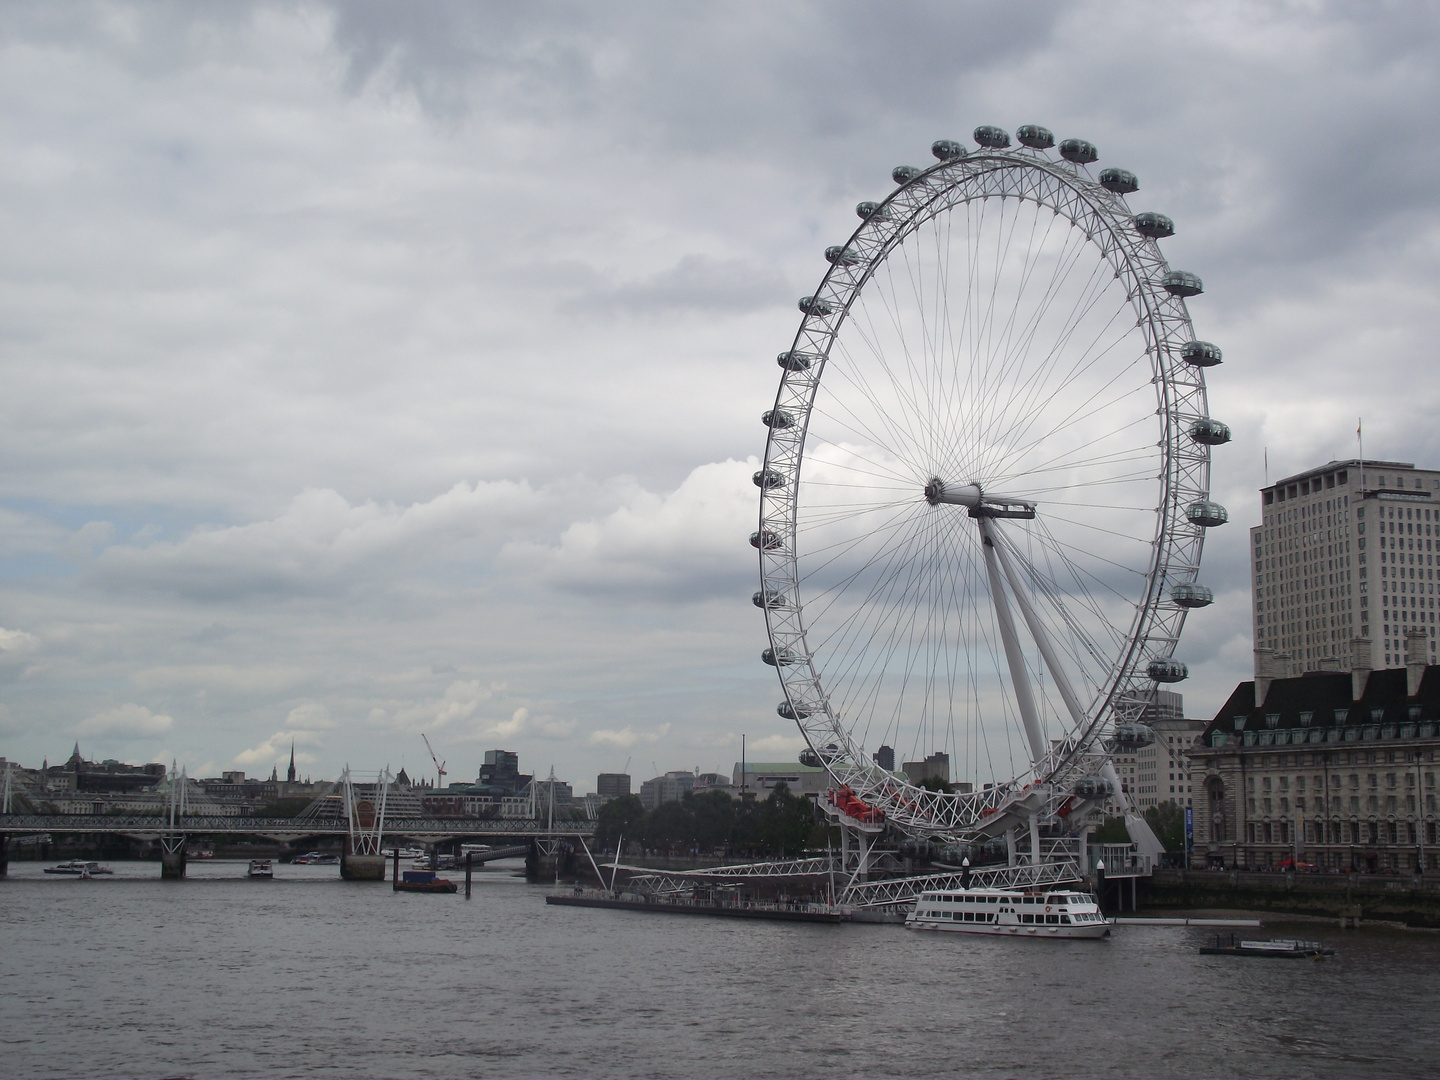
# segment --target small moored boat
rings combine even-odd
[[[1204,955],[1219,955],[1299,959],[1320,959],[1335,955],[1335,950],[1324,948],[1321,942],[1295,939],[1239,940],[1232,934],[1227,944],[1218,934],[1214,945],[1201,946],[1198,951]]]
[[[401,880],[394,883],[394,890],[401,891],[432,893],[457,893],[458,886],[448,879],[438,877],[432,870],[409,870],[402,873]]]
[[[254,879],[273,879],[273,863],[268,859],[251,859],[247,872],[247,877]]]
[[[53,867],[46,867],[43,872],[47,874],[90,878],[103,875],[112,875],[113,871],[95,862],[73,860],[68,862],[61,863]]]

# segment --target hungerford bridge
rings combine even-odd
[[[160,841],[162,878],[184,877],[187,841],[197,836],[256,835],[280,841],[326,836],[343,837],[340,876],[352,880],[384,880],[386,869],[385,840],[394,848],[403,839],[428,843],[465,839],[501,841],[497,846],[471,856],[474,863],[521,856],[556,860],[579,849],[602,883],[623,873],[632,887],[652,894],[687,893],[699,883],[826,882],[837,902],[855,908],[888,908],[913,902],[921,890],[958,887],[1035,888],[1082,880],[1099,872],[1107,879],[1130,879],[1133,905],[1134,879],[1150,875],[1153,862],[1133,845],[1086,845],[1083,838],[1050,840],[1029,851],[1010,850],[1006,864],[979,868],[939,867],[925,875],[900,873],[892,854],[881,849],[884,826],[854,818],[827,798],[819,806],[839,829],[842,850],[822,856],[675,871],[621,863],[618,844],[612,860],[600,863],[589,846],[595,831],[594,821],[556,821],[553,807],[537,806],[533,819],[386,818],[389,774],[382,770],[375,784],[353,782],[348,767],[331,790],[293,818],[239,817],[218,813],[219,807],[195,795],[183,771],[171,771],[162,789],[168,796],[159,814],[16,814],[9,771],[0,783],[0,875],[5,874],[4,847],[8,837],[24,834],[107,834]]]
[[[19,792],[12,791],[12,773],[7,771],[0,783],[0,874],[5,874],[5,842],[13,836],[31,834],[107,834],[160,842],[162,877],[184,877],[187,843],[197,836],[244,835],[286,841],[307,837],[341,837],[344,841],[340,863],[341,877],[353,880],[383,880],[386,871],[384,847],[387,838],[393,847],[400,839],[430,843],[471,838],[501,841],[500,845],[472,855],[472,863],[521,856],[550,857],[594,834],[594,821],[556,821],[553,807],[540,806],[532,819],[422,818],[388,818],[386,812],[391,776],[383,770],[375,783],[353,782],[348,767],[329,792],[314,800],[304,812],[293,817],[241,817],[223,813],[220,806],[194,792],[185,771],[172,770],[160,788],[167,797],[157,813],[85,814],[16,813]]]

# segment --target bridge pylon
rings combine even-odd
[[[352,781],[348,763],[341,777],[344,808],[348,829],[341,861],[341,876],[346,880],[385,881],[386,865],[382,847],[389,785],[393,779],[387,767],[379,771],[372,793],[361,792]]]
[[[187,837],[183,831],[183,819],[188,807],[187,791],[189,779],[184,768],[177,770],[174,761],[167,777],[167,796],[166,827],[159,837],[161,849],[161,880],[179,880],[185,877]]]

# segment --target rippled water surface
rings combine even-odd
[[[185,882],[160,882],[157,864],[116,863],[116,877],[89,881],[43,876],[37,863],[13,864],[0,886],[0,1076],[34,1076],[806,1076],[1420,1076],[1440,1073],[1440,940],[1431,935],[1370,929],[1343,934],[1326,926],[1268,927],[1263,933],[1322,936],[1340,955],[1323,963],[1201,957],[1202,929],[1130,927],[1104,942],[1042,942],[917,933],[886,925],[810,926],[552,907],[506,863],[477,874],[474,898],[396,894],[384,885],[340,882],[337,867],[277,867],[275,881],[246,881],[243,862],[192,863]]]

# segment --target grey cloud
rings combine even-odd
[[[1234,522],[1209,537],[1204,575],[1222,599],[1190,621],[1182,647],[1196,672],[1186,696],[1201,706],[1248,671],[1245,536],[1268,443],[1273,475],[1347,453],[1355,414],[1364,412],[1370,452],[1431,463],[1440,458],[1439,401],[1424,378],[1440,329],[1434,308],[1436,12],[1422,5],[891,4],[676,5],[33,3],[0,9],[0,195],[9,209],[0,296],[2,624],[39,644],[8,664],[1,707],[9,757],[64,753],[49,735],[129,701],[174,720],[175,752],[217,762],[260,750],[300,707],[324,707],[335,724],[317,755],[317,775],[351,761],[428,760],[400,719],[460,714],[468,687],[505,687],[452,731],[506,731],[580,781],[596,762],[585,732],[670,732],[653,752],[671,765],[715,764],[739,730],[793,738],[774,713],[774,673],[757,662],[764,630],[752,605],[754,489],[747,476],[801,295],[825,270],[820,251],[855,228],[854,203],[889,191],[892,165],[925,162],[931,139],[1033,120],[1099,142],[1103,160],[1141,174],[1135,207],[1171,213],[1181,229],[1164,251],[1208,284],[1191,306],[1200,334],[1225,346],[1227,363],[1211,374],[1212,411],[1235,426],[1236,443],[1217,452],[1213,487]],[[115,729],[114,753],[148,756],[155,746]],[[576,749],[538,740],[573,723]],[[99,558],[64,562],[71,540]]]
[[[782,275],[745,260],[735,259],[718,259],[702,255],[685,255],[672,267],[642,279],[599,286],[582,293],[577,302],[581,307],[604,313],[626,312],[644,315],[670,314],[681,315],[702,311],[744,312],[778,306],[792,289]]]

